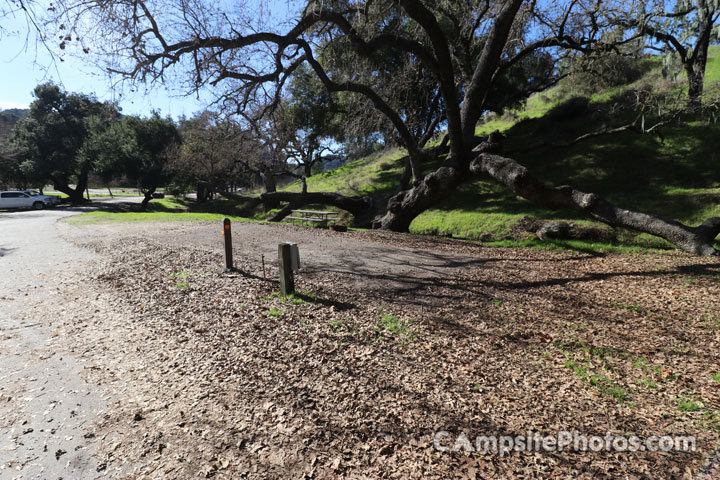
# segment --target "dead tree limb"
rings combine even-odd
[[[570,186],[548,186],[530,174],[526,167],[509,158],[489,153],[479,153],[470,166],[471,173],[478,175],[486,174],[508,187],[518,195],[537,204],[553,209],[567,208],[579,211],[599,221],[612,226],[623,227],[650,234],[664,239],[689,253],[706,256],[719,256],[720,252],[713,246],[713,242],[720,232],[720,217],[714,217],[694,228],[660,215],[630,210],[615,206],[595,193],[587,193]]]
[[[262,204],[267,203],[288,202],[281,210],[271,217],[269,221],[280,222],[294,210],[309,204],[330,205],[349,212],[356,217],[366,216],[374,213],[375,201],[370,197],[348,196],[330,192],[303,192],[299,193],[295,192],[269,192],[256,196],[248,196],[240,195],[229,192],[219,192],[223,196],[234,200],[247,202],[247,208],[252,209]]]

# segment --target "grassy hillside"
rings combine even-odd
[[[661,129],[664,141],[655,136],[627,132],[586,141],[566,149],[541,149],[512,155],[540,178],[553,184],[571,184],[585,190],[602,194],[609,200],[625,207],[659,213],[692,224],[720,213],[720,126],[706,118],[684,118]],[[590,103],[587,112],[562,116],[563,102],[579,94],[566,83],[529,99],[523,108],[507,113],[499,118],[491,116],[478,128],[478,134],[486,134],[497,129],[506,134],[506,144],[516,148],[544,141],[563,141],[607,125],[623,124],[635,117],[633,113],[613,110],[636,88],[649,89],[680,101],[684,100],[684,77],[664,78],[661,72],[661,60],[644,59],[644,75],[631,84],[603,90],[587,95]],[[572,211],[560,212],[549,211],[517,197],[496,182],[488,180],[465,185],[455,196],[419,216],[411,225],[411,232],[454,236],[487,241],[501,242],[534,241],[517,230],[517,223],[525,216],[541,219],[563,219],[582,225],[602,227],[599,235],[616,243],[658,247],[668,246],[665,242],[650,236],[615,230],[590,221]],[[347,194],[371,194],[392,192],[402,172],[402,151],[397,149],[350,163],[340,168],[314,176],[308,182],[308,191],[337,191]],[[706,98],[717,97],[720,92],[720,47],[714,47],[708,64]],[[288,190],[299,191],[299,184],[290,184]]]

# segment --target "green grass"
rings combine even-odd
[[[281,318],[284,314],[284,312],[280,310],[276,309],[273,308],[267,312],[267,315],[274,318]]]
[[[349,316],[343,319],[334,319],[329,321],[328,323],[332,332],[335,333],[344,333],[353,335],[358,333],[358,329],[355,324],[355,320],[353,316]]]
[[[221,222],[225,217],[229,218],[234,222],[244,222],[253,221],[252,219],[236,216],[227,217],[226,215],[217,213],[171,212],[114,212],[94,211],[68,217],[65,221],[74,225],[88,225],[112,222],[124,222],[128,223],[141,222]]]
[[[282,294],[278,291],[273,292],[262,299],[265,301],[277,300],[281,302],[287,302],[298,305],[304,304],[308,303],[316,298],[315,294],[311,292],[307,291],[302,291],[300,290],[283,297]]]
[[[187,211],[190,205],[194,203],[180,197],[170,196],[166,196],[165,198],[159,199],[154,199],[149,202],[148,208],[153,211]]]
[[[590,365],[588,361],[574,360],[567,360],[563,365],[569,369],[583,381],[593,388],[601,395],[615,398],[619,402],[623,402],[627,400],[629,396],[628,391],[618,385],[609,377],[602,373],[590,373],[589,369]]]
[[[612,362],[624,361],[629,358],[628,352],[620,350],[589,345],[582,341],[564,343],[557,341],[553,345],[563,352],[567,358],[563,365],[569,369],[585,383],[604,397],[611,397],[620,402],[626,402],[630,395],[630,391],[617,384],[610,376],[615,370]],[[642,367],[648,363],[645,359],[637,358],[630,358],[634,365]],[[648,385],[643,379],[639,382]]]
[[[711,376],[711,378],[715,381],[719,383],[720,383],[720,371],[719,371]]]
[[[620,302],[616,302],[612,304],[616,308],[625,309],[639,314],[646,315],[650,313],[648,312],[636,303],[634,304],[627,304]]]
[[[658,385],[656,381],[649,377],[644,377],[640,379],[640,383],[644,385],[646,388],[651,389],[656,389]]]
[[[701,410],[703,406],[699,402],[692,398],[686,397],[682,397],[677,400],[677,404],[679,409],[684,412],[693,412]]]
[[[378,327],[383,331],[399,336],[406,338],[404,339],[412,340],[416,337],[416,333],[410,321],[408,320],[404,320],[396,316],[389,314],[382,314],[380,319],[378,322]]]

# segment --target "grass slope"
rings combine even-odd
[[[720,216],[720,138],[718,125],[703,119],[685,119],[662,129],[664,142],[653,136],[630,132],[589,140],[568,149],[541,149],[513,156],[540,178],[552,184],[570,184],[587,191],[599,193],[620,206],[662,214],[693,225],[712,216]],[[536,244],[534,240],[519,235],[514,225],[525,216],[543,219],[563,219],[582,225],[599,225],[572,211],[548,211],[518,197],[493,181],[481,180],[461,187],[456,195],[419,216],[410,227],[412,233],[447,235],[507,244]],[[603,90],[589,96],[590,108],[585,115],[556,120],[548,113],[574,94],[564,85],[529,99],[523,108],[489,120],[478,127],[478,135],[486,134],[497,129],[505,133],[508,144],[515,148],[548,139],[555,141],[571,138],[602,127],[607,121],[607,116],[598,113],[609,111],[620,96],[636,88],[656,88],[683,101],[685,78],[679,77],[674,81],[662,78],[660,59],[647,59],[645,74],[632,84]],[[313,176],[308,181],[308,191],[336,191],[346,194],[375,194],[393,192],[402,171],[402,150],[396,149],[350,163],[340,168]],[[666,242],[650,236],[608,229],[619,245],[667,248]],[[720,92],[720,47],[713,47],[708,65],[706,99]],[[626,115],[618,114],[609,122],[615,126],[631,120]],[[294,191],[300,191],[300,184],[294,183],[284,188]]]

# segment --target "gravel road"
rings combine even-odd
[[[45,305],[57,304],[63,297],[63,278],[93,261],[94,255],[63,240],[57,220],[77,213],[79,209],[8,212],[0,214],[0,343],[0,479],[44,479],[75,478],[92,479],[101,475],[92,454],[96,447],[92,433],[86,429],[104,408],[105,400],[98,388],[83,381],[81,374],[84,368],[81,360],[68,351],[53,324],[55,320],[47,315]]]

